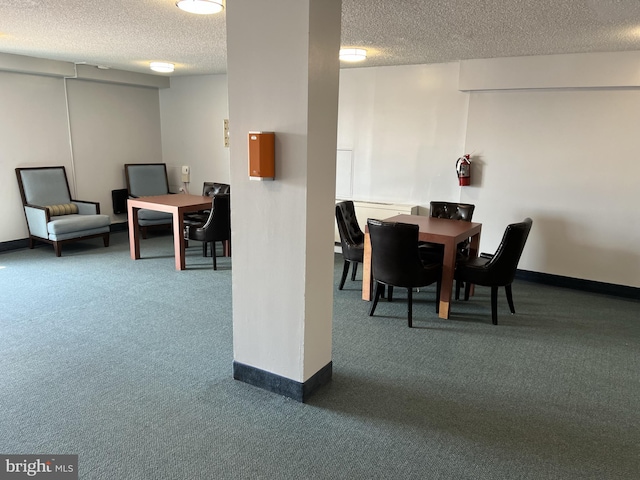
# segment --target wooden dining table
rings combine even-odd
[[[439,311],[439,316],[448,320],[450,312],[450,306],[453,288],[456,257],[458,243],[470,238],[470,256],[477,256],[478,252],[482,224],[473,222],[415,215],[397,215],[383,220],[387,222],[397,222],[419,225],[419,240],[444,245],[444,254],[443,261]],[[362,299],[368,301],[372,300],[372,293],[373,281],[371,269],[371,244],[368,229],[365,229],[362,293]]]
[[[162,195],[127,199],[130,254],[132,259],[140,259],[140,235],[138,223],[138,209],[146,209],[169,213],[173,215],[174,253],[176,270],[185,270],[186,266],[185,259],[185,241],[183,232],[184,228],[184,214],[212,208],[212,198],[208,196],[180,194]]]

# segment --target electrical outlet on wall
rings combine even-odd
[[[185,183],[189,183],[190,181],[190,167],[188,166],[183,166],[181,167],[182,177],[182,182]]]

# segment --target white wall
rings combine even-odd
[[[223,145],[223,120],[229,117],[227,99],[227,75],[208,75],[206,76],[178,77],[171,78],[171,88],[160,90],[160,102],[162,133],[162,157],[169,169],[187,165],[191,168],[191,180],[188,186],[189,193],[196,194],[201,193],[204,180],[229,184],[230,178],[229,149]],[[235,140],[231,132],[231,141]]]
[[[111,190],[126,187],[124,163],[150,163],[162,161],[159,100],[157,89],[77,80],[68,80],[68,91],[75,171],[78,199],[97,201],[101,203],[101,213],[110,214],[113,222],[126,222],[127,218],[125,214],[113,214]]]
[[[68,133],[66,108],[63,82],[60,78],[0,72],[0,166],[2,170],[0,177],[0,217],[2,224],[0,231],[0,242],[26,238],[28,233],[15,173],[14,169],[19,166],[64,165],[69,173],[72,165]]]
[[[375,68],[342,69],[340,80],[338,148],[353,151],[353,199],[359,200],[426,205],[433,199],[457,201],[460,195],[455,176],[455,160],[464,153],[464,143],[467,114],[468,94],[458,91],[459,63]]]
[[[534,221],[532,233],[520,264],[520,268],[572,277],[640,287],[640,227],[635,184],[640,174],[640,164],[636,161],[637,133],[640,129],[640,90],[570,90],[544,91],[473,92],[471,99],[466,147],[473,152],[481,175],[472,186],[464,189],[464,199],[477,205],[476,216],[491,228],[484,229],[481,245],[488,248],[498,244],[501,236],[498,226],[530,216]]]
[[[613,54],[583,54],[462,61],[460,84],[471,92],[466,148],[475,154],[473,187],[463,188],[463,199],[477,205],[476,215],[490,228],[483,228],[482,248],[492,249],[499,243],[502,233],[498,226],[529,216],[534,219],[534,226],[519,268],[571,277],[640,287],[640,216],[637,212],[635,179],[640,175],[640,165],[635,159],[640,119],[637,114],[640,104],[640,52],[620,52]]]

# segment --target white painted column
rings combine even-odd
[[[235,0],[227,3],[226,10],[232,201],[233,323],[234,349],[234,378],[304,401],[314,388],[331,378],[331,329],[332,323],[335,174],[341,8],[341,0]],[[276,164],[274,181],[250,181],[248,173],[248,131],[275,131]]]

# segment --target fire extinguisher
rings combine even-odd
[[[471,163],[469,154],[465,154],[457,160],[456,165],[456,170],[459,181],[459,186],[470,186],[470,169]]]

